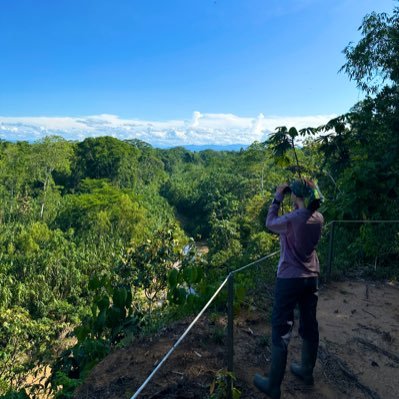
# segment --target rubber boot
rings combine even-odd
[[[280,399],[281,395],[281,390],[280,388],[285,372],[287,357],[287,349],[285,348],[279,347],[272,345],[272,349],[271,364],[270,371],[268,377],[263,377],[257,373],[255,376],[253,382],[257,389],[267,395],[273,399]]]
[[[303,339],[302,350],[302,355],[301,364],[292,363],[290,368],[292,373],[303,381],[307,385],[314,385],[313,371],[316,362],[318,349],[318,342],[311,342]]]

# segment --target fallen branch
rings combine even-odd
[[[178,375],[183,376],[184,376],[184,373],[178,372],[179,371],[174,371],[172,370],[171,372]]]
[[[364,312],[370,315],[376,319],[377,317],[373,314],[364,309],[362,309]]]
[[[397,363],[399,363],[399,356],[393,353],[381,348],[370,342],[361,338],[355,336],[354,340],[358,342],[372,350],[376,352],[384,355]]]
[[[382,334],[381,330],[378,328],[371,327],[360,323],[357,323],[357,324],[360,328],[374,332],[378,334]]]
[[[343,360],[338,357],[337,355],[330,353],[326,347],[320,346],[319,349],[319,358],[323,365],[327,369],[329,373],[334,373],[331,364],[336,365],[343,375],[348,383],[348,384],[353,385],[367,395],[372,399],[381,399],[377,393],[367,386],[361,383],[357,377],[348,367]]]

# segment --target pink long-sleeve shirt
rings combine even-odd
[[[270,231],[280,234],[280,258],[278,266],[277,277],[282,278],[299,278],[316,277],[320,274],[319,260],[316,252],[316,248],[321,236],[324,219],[321,213],[316,211],[313,213],[307,209],[297,209],[290,213],[278,217],[279,204],[274,203],[270,206],[266,220],[266,226]],[[282,195],[276,195],[276,200],[280,202],[284,199]]]

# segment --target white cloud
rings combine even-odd
[[[284,125],[288,127],[294,126],[298,129],[311,126],[315,127],[325,123],[337,115],[324,115],[292,117],[278,116],[265,116],[261,113],[255,117],[243,117],[232,114],[220,114],[202,113],[194,111],[191,120],[178,120],[156,121],[133,119],[123,119],[116,115],[105,114],[80,117],[0,117],[0,139],[7,140],[23,140],[34,141],[49,135],[59,135],[68,140],[82,140],[87,137],[112,136],[123,140],[137,138],[156,146],[198,145],[213,144],[218,145],[241,144],[250,144],[255,141],[264,141],[276,127]]]
[[[199,126],[199,121],[202,115],[201,114],[199,111],[194,111],[193,114],[192,122],[191,124],[191,128],[195,128]]]
[[[252,130],[254,134],[262,134],[263,130],[264,130],[263,126],[264,116],[261,112],[253,122],[252,125]]]

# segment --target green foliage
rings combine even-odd
[[[137,147],[126,142],[121,141],[112,137],[99,137],[95,138],[88,138],[77,144],[75,163],[74,161],[74,185],[76,186],[82,178],[101,179],[108,179],[120,187],[133,187],[137,184],[138,160],[140,153]]]
[[[64,351],[53,366],[50,381],[51,386],[56,398],[63,399],[72,398],[74,391],[94,366],[98,363],[109,353],[110,349],[109,343],[103,339],[93,339],[87,338],[77,344],[72,348]]]
[[[88,338],[98,340],[105,338],[112,344],[119,342],[123,336],[125,328],[134,328],[137,324],[137,317],[133,315],[132,300],[132,293],[130,287],[122,286],[113,286],[108,277],[104,276],[100,278],[95,275],[89,280],[89,289],[95,293],[91,308],[92,314],[84,320],[84,323],[76,328],[74,333],[80,343],[85,341]]]
[[[78,342],[75,346],[65,351],[54,366],[51,383],[59,398],[68,397],[76,386],[77,381],[82,380],[101,359],[108,354],[111,349],[123,341],[126,337],[139,335],[144,327],[152,322],[152,312],[157,319],[163,306],[158,304],[166,295],[168,272],[183,256],[179,239],[181,233],[177,226],[167,226],[154,234],[151,240],[147,239],[141,244],[132,246],[121,252],[112,269],[108,271],[95,271],[91,276],[87,287],[91,298],[90,313],[84,317],[81,324],[75,328],[73,333]],[[191,272],[184,276],[193,276]],[[62,381],[66,381],[66,386]]]
[[[227,382],[227,377],[230,377],[234,382],[235,378],[234,374],[222,369],[217,372],[214,380],[211,384],[210,389],[210,399],[225,399],[228,397],[227,390],[228,387]],[[232,390],[232,399],[240,399],[241,393],[237,388],[233,387]]]
[[[24,381],[28,373],[47,364],[52,366],[51,386],[57,398],[73,397],[73,391],[94,366],[113,348],[146,331],[154,331],[166,320],[196,311],[210,297],[229,271],[270,253],[278,247],[277,238],[265,231],[264,220],[276,186],[297,176],[317,178],[327,201],[322,211],[326,219],[398,219],[399,122],[398,11],[397,6],[391,16],[374,13],[366,17],[361,28],[362,37],[358,44],[350,44],[345,50],[347,61],[343,69],[368,95],[348,113],[333,119],[322,127],[301,129],[281,127],[264,143],[255,143],[238,153],[207,151],[193,153],[180,147],[168,150],[158,150],[138,140],[122,141],[109,137],[90,138],[78,143],[70,143],[58,137],[48,137],[33,144],[0,142],[0,222],[0,319],[0,392],[8,397],[24,397]],[[386,277],[399,274],[395,266],[399,250],[397,225],[339,226],[335,239],[334,272],[356,272],[357,266],[366,266],[368,275]],[[275,275],[276,260],[272,259],[247,273],[237,276],[235,310],[246,298],[247,292]],[[66,330],[77,340],[76,345],[69,347],[54,361],[60,350],[60,338]],[[224,397],[224,375],[213,383],[212,397]],[[199,254],[187,236],[206,241],[207,254]],[[319,253],[324,268],[328,248],[324,237]],[[224,306],[226,298],[223,291],[217,301]]]
[[[38,195],[40,202],[40,219],[45,218],[45,210],[47,210],[46,220],[51,220],[54,214],[56,205],[54,202],[58,202],[59,199],[57,190],[54,183],[53,176],[55,172],[68,174],[70,171],[70,165],[73,152],[71,143],[58,136],[49,136],[33,144],[32,148],[31,159],[30,161],[33,167],[33,176],[42,186],[42,190]]]
[[[74,392],[77,387],[81,384],[82,380],[73,378],[69,378],[64,372],[58,371],[52,381],[55,387],[53,391],[55,392],[54,397],[56,399],[69,399],[74,397]]]
[[[384,223],[382,224],[355,224],[351,225],[343,224],[339,224],[335,226],[333,249],[332,274],[336,277],[347,276],[356,276],[363,275],[369,277],[381,279],[392,278],[398,279],[399,275],[398,265],[397,261],[399,252],[399,236],[398,232],[399,228],[398,224],[392,223]],[[327,253],[327,248],[324,248],[323,252]]]
[[[8,391],[3,395],[1,395],[1,398],[4,399],[30,399],[29,395],[27,394],[25,389],[20,390],[16,391],[12,390]]]
[[[206,262],[197,252],[194,245],[189,245],[186,249],[186,253],[182,258],[180,262],[179,268],[174,268],[169,271],[168,278],[168,290],[167,299],[171,304],[181,306],[185,305],[191,310],[197,310],[198,307],[203,304],[203,297],[201,294],[201,284],[206,283],[207,279],[205,273]]]
[[[121,264],[119,270],[119,274],[122,278],[123,282],[132,282],[135,288],[141,290],[144,294],[150,306],[150,310],[163,296],[167,286],[169,272],[180,260],[182,256],[182,242],[183,236],[177,225],[168,225],[153,233],[152,239],[148,239],[139,245],[129,249],[125,258]]]
[[[75,328],[74,334],[78,341],[73,347],[64,351],[58,360],[53,366],[51,381],[52,388],[56,393],[56,398],[66,398],[73,397],[73,391],[87,375],[93,367],[109,353],[112,345],[120,341],[125,335],[127,330],[137,329],[138,321],[137,316],[133,314],[132,301],[132,295],[130,287],[120,286],[113,286],[110,277],[93,275],[89,282],[88,287],[94,294],[93,302],[91,306],[91,314],[86,317],[81,324]]]
[[[15,219],[22,220],[29,217],[27,214],[30,207],[30,197],[28,194],[28,189],[30,184],[29,165],[29,160],[31,149],[27,143],[20,142],[15,144],[11,143],[3,143],[0,153],[0,193],[2,201],[1,215],[1,219],[9,223]]]
[[[302,152],[298,147],[296,140],[300,137],[308,137],[314,135],[318,130],[310,127],[302,129],[298,131],[295,127],[288,128],[284,126],[276,128],[276,133],[271,134],[269,138],[265,143],[272,154],[278,166],[284,167],[291,172],[290,179],[295,178],[313,177],[317,169],[310,168],[311,164],[309,161],[309,153],[306,160],[304,160],[302,166],[300,160]],[[306,166],[303,165],[306,162]]]
[[[12,390],[20,388],[29,372],[32,369],[46,359],[47,353],[47,345],[52,338],[52,332],[50,320],[33,320],[25,309],[18,307],[0,308],[0,340],[1,344],[0,351],[1,372],[0,376],[2,383],[0,386],[0,394],[7,395],[17,395],[16,393],[11,393]],[[16,397],[24,397],[23,390]]]
[[[76,246],[73,242],[69,241],[70,237],[59,230],[52,230],[45,224],[41,222],[36,222],[29,225],[15,225],[11,228],[3,230],[0,234],[0,245],[2,249],[2,256],[3,272],[7,276],[4,281],[8,283],[0,286],[0,297],[4,300],[3,304],[15,304],[28,309],[35,318],[49,317],[52,311],[58,307],[62,308],[61,316],[64,320],[68,320],[68,315],[73,316],[74,311],[65,312],[68,308],[78,304],[81,291],[80,285],[81,273],[79,262],[80,258]],[[8,286],[11,290],[7,291]]]
[[[104,180],[100,180],[84,179],[79,186],[79,193],[66,195],[63,200],[62,206],[58,216],[55,221],[56,225],[61,227],[65,232],[69,229],[73,229],[77,235],[98,241],[105,235],[122,238],[123,242],[138,241],[142,240],[147,234],[147,210],[136,195],[127,190],[121,190]]]
[[[399,50],[398,46],[399,36],[399,31],[398,27],[399,19],[399,7],[395,7],[392,16],[385,13],[378,14],[374,12],[366,16],[363,21],[362,25],[359,29],[362,35],[361,40],[356,44],[351,43],[345,48],[344,53],[347,59],[346,63],[341,70],[345,71],[351,79],[355,81],[360,88],[368,93],[377,93],[381,91],[385,84],[396,86],[399,84],[399,66],[398,62]]]

